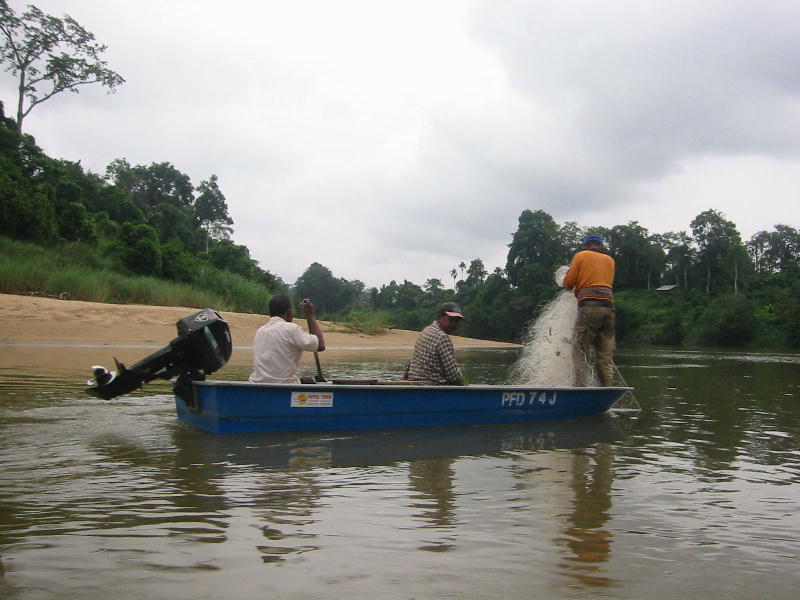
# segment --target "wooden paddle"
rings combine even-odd
[[[316,382],[324,382],[326,381],[322,373],[321,366],[317,350],[313,352],[317,371],[317,373],[314,378]],[[301,304],[309,304],[309,299],[304,299]],[[309,327],[309,334],[310,332],[310,325]]]

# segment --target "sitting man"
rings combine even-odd
[[[293,311],[291,301],[288,296],[281,294],[272,297],[269,302],[269,310],[270,320],[256,332],[254,342],[253,371],[249,378],[250,383],[300,383],[296,371],[303,351],[320,352],[326,348],[320,325],[315,316],[314,307],[310,302],[304,301],[301,305],[310,333],[305,332],[301,327],[293,323]]]
[[[456,362],[453,344],[449,335],[455,332],[463,318],[460,307],[451,302],[447,302],[442,305],[436,314],[434,322],[423,330],[415,343],[414,352],[406,370],[406,379],[414,381],[427,381],[439,384],[456,385],[463,385],[462,373]]]

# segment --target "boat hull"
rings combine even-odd
[[[274,431],[365,429],[542,421],[579,418],[604,413],[631,388],[619,387],[539,388],[512,386],[337,385],[333,384],[300,385],[218,381],[203,381],[192,383],[193,397],[187,402],[176,395],[176,410],[180,419],[200,429],[217,434]]]

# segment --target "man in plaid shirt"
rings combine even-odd
[[[461,310],[455,303],[447,302],[442,305],[435,316],[434,322],[423,330],[416,342],[413,354],[406,371],[406,378],[415,381],[430,381],[438,384],[457,385],[463,385],[462,374],[456,362],[453,344],[449,335],[455,332],[463,318]]]

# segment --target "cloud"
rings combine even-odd
[[[566,203],[572,213],[589,180],[595,188],[594,197],[609,207],[617,203],[630,204],[637,185],[670,176],[680,163],[709,156],[761,155],[796,159],[800,140],[800,106],[797,101],[800,49],[793,41],[798,34],[800,9],[794,2],[775,2],[763,7],[743,2],[634,2],[507,2],[500,6],[482,2],[473,19],[474,34],[492,48],[506,67],[510,83],[524,98],[569,112],[558,119],[564,135],[575,143],[573,160],[556,168],[556,179],[564,180],[566,189],[576,192],[575,203]],[[577,186],[565,182],[578,174]]]
[[[339,276],[373,285],[408,279],[419,284],[433,277],[449,282],[449,271],[460,262],[482,257],[488,271],[502,265],[521,210],[542,208],[560,222],[610,226],[636,220],[653,232],[684,229],[700,211],[715,207],[736,223],[745,237],[781,221],[797,227],[800,59],[800,7],[796,2],[690,1],[459,1],[386,3],[369,1],[225,3],[181,0],[135,3],[112,0],[42,0],[36,5],[53,14],[69,13],[109,46],[106,59],[128,82],[109,98],[99,87],[55,98],[35,109],[25,124],[49,154],[77,161],[99,173],[114,158],[125,157],[133,164],[170,161],[196,184],[215,172],[234,219],[235,241],[246,245],[263,267],[292,283],[312,261],[321,262]],[[13,79],[1,76],[0,97],[12,106]]]

